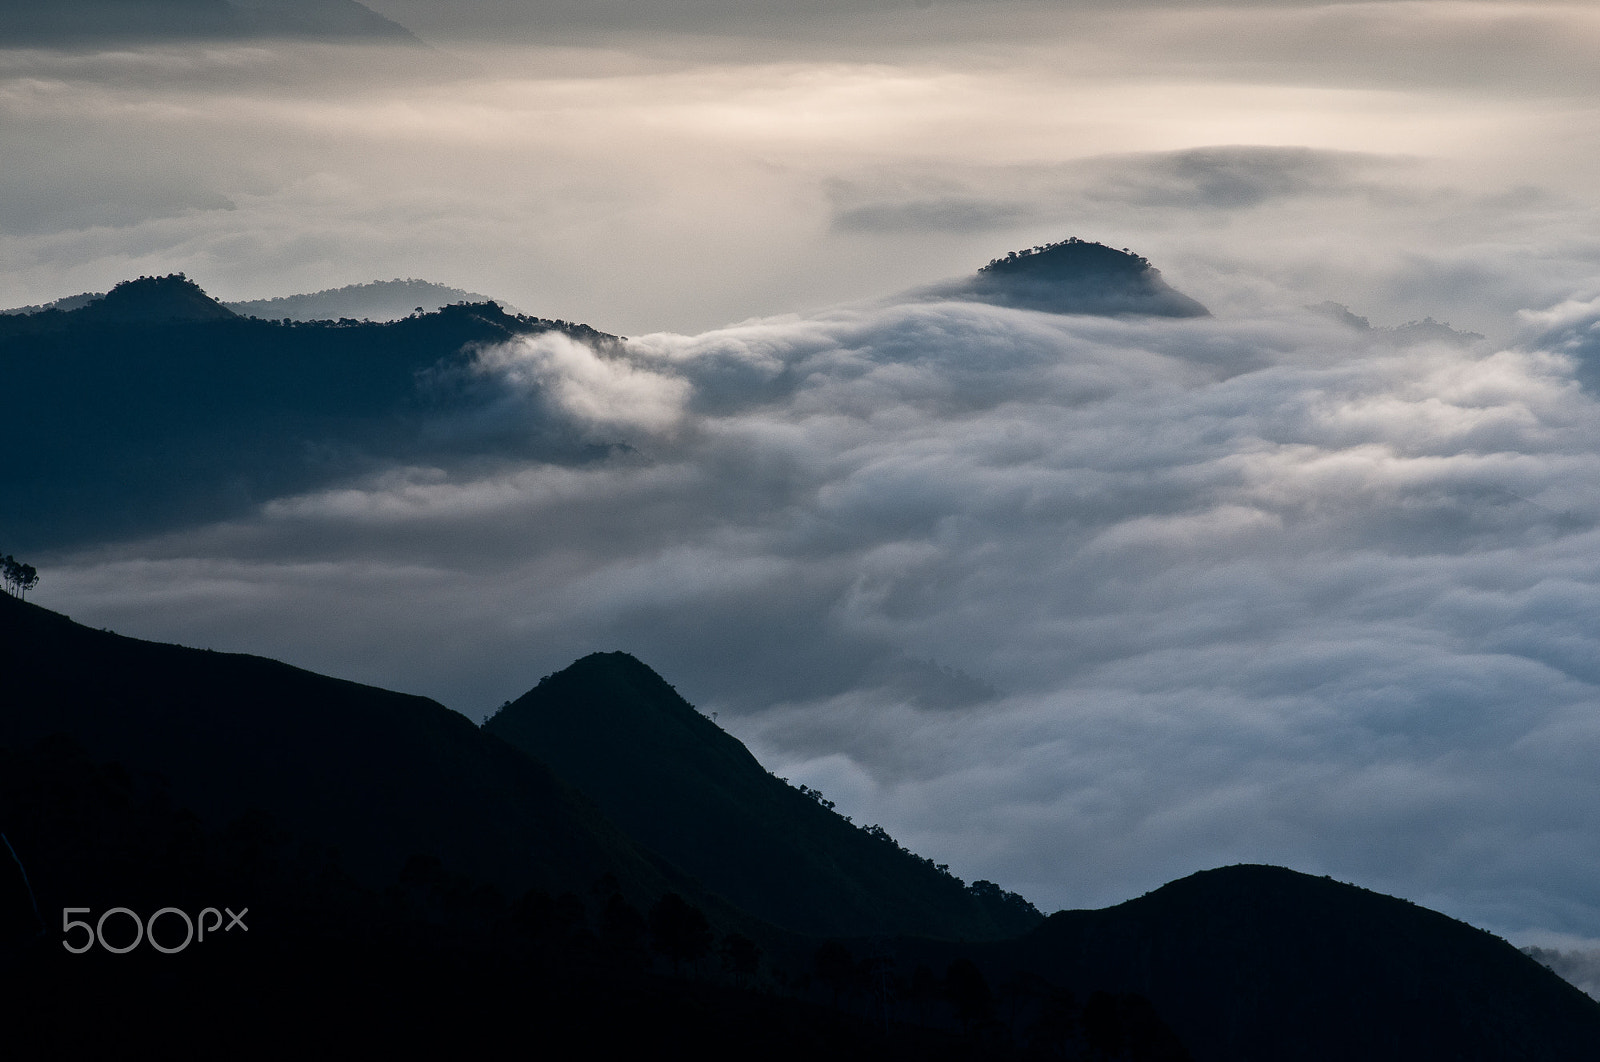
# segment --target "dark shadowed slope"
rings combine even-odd
[[[0,0],[0,45],[51,46],[105,45],[112,42],[171,41],[281,37],[418,44],[411,32],[354,0]]]
[[[1037,912],[1019,898],[992,888],[970,888],[886,838],[854,826],[818,801],[768,773],[740,743],[694,709],[651,669],[625,653],[596,653],[551,676],[489,720],[484,728],[546,763],[638,840],[741,908],[780,925],[817,934],[901,933],[965,939],[991,939],[1021,932],[1037,921]]]
[[[504,395],[499,377],[473,370],[479,347],[554,330],[599,346],[615,340],[586,326],[509,314],[493,303],[455,305],[390,323],[343,321],[287,324],[238,316],[181,275],[125,282],[78,309],[0,316],[0,366],[14,401],[0,424],[0,537],[10,549],[38,551],[169,529],[234,515],[271,498],[309,489],[399,461],[440,462],[481,453],[580,462],[608,452],[539,415],[495,416],[492,409]]]
[[[1497,937],[1408,902],[1333,881],[1270,866],[1234,866],[1190,875],[1135,900],[1100,911],[1060,911],[1021,941],[997,947],[1005,962],[1081,992],[1101,989],[1145,995],[1200,1062],[1316,1062],[1450,1060],[1461,1062],[1586,1062],[1600,1057],[1600,1005]]]
[[[121,638],[0,594],[0,827],[19,843],[43,920],[14,866],[0,876],[0,987],[11,1002],[6,1044],[22,1057],[100,1057],[148,1041],[164,1057],[279,1057],[312,1041],[337,1053],[452,1053],[526,1034],[535,1048],[580,1040],[604,1057],[629,1057],[682,1042],[698,1057],[1018,1058],[1303,1062],[1586,1062],[1600,1056],[1600,1006],[1500,939],[1403,901],[1277,868],[1244,866],[1200,873],[1113,908],[1029,919],[998,897],[983,898],[766,774],[741,745],[694,711],[648,668],[624,654],[597,654],[552,677],[491,721],[590,782],[642,838],[728,896],[829,933],[897,928],[916,937],[820,944],[768,931],[704,896],[697,957],[677,945],[655,902],[679,875],[655,862],[540,763],[436,704],[260,660]],[[220,904],[249,905],[252,931],[183,952],[73,955],[63,950],[62,909],[192,910]],[[742,974],[712,959],[714,935],[734,928],[760,936],[761,965]],[[1002,911],[1035,927],[1012,940],[931,940],[993,930]],[[463,875],[501,888],[489,897]]]
[[[496,1057],[511,1043],[534,1056],[636,1058],[682,1049],[698,1059],[914,1059],[952,1057],[964,1045],[948,1030],[909,1029],[885,1043],[874,1024],[775,988],[801,980],[801,966],[774,980],[771,955],[810,952],[734,913],[702,901],[675,876],[663,876],[596,812],[531,759],[432,702],[320,677],[265,660],[144,643],[89,629],[0,593],[0,830],[22,855],[0,867],[0,1054],[7,1059],[423,1058]],[[739,941],[760,960],[760,990],[752,972],[723,972],[718,941]],[[207,907],[239,913],[244,930],[220,916],[203,943],[192,936]],[[687,937],[700,949],[679,962]],[[667,904],[669,886],[690,898]],[[136,938],[134,920],[153,928]]]
[[[1061,242],[1037,247],[995,259],[972,276],[928,289],[924,294],[1062,314],[1117,315],[1141,315],[1179,317],[1209,316],[1205,306],[1170,287],[1147,260],[1131,252],[1073,238]]]
[[[608,872],[652,897],[664,888],[659,874],[607,820],[541,766],[433,701],[324,677],[269,660],[146,642],[85,628],[57,614],[0,594],[0,674],[7,676],[0,704],[0,744],[29,749],[45,738],[66,736],[95,761],[119,761],[130,770],[156,771],[170,782],[172,799],[210,823],[224,823],[257,808],[300,838],[340,848],[346,870],[380,886],[393,880],[411,854],[437,856],[449,870],[492,882],[513,896],[535,886],[552,891],[585,887]]]

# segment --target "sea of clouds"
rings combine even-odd
[[[610,448],[604,461],[539,464],[507,451],[453,464],[406,466],[268,504],[238,520],[39,558],[41,604],[129,634],[252,653],[417,693],[478,718],[588,651],[633,651],[783,774],[962,874],[1018,889],[1045,909],[1116,902],[1206,865],[1276,862],[1398,894],[1528,941],[1575,950],[1600,937],[1600,839],[1592,825],[1600,747],[1600,408],[1600,228],[1593,174],[1600,13],[1582,5],[1527,3],[755,4],[743,30],[724,26],[725,5],[390,1],[371,4],[441,43],[426,53],[256,44],[90,50],[0,49],[0,280],[16,306],[182,269],[220,299],[278,296],[393,276],[421,276],[633,337],[611,355],[550,335],[479,353],[499,398],[460,437],[492,439],[519,422]],[[886,294],[969,272],[994,254],[1070,235],[1133,248],[1216,314],[1203,320],[1070,317]],[[1484,337],[1401,324],[1431,314]],[[1331,298],[1373,324],[1306,307]]]
[[[1600,299],[1524,314],[1509,345],[1446,330],[1362,328],[1323,309],[1192,319],[1066,317],[957,301],[888,300],[738,324],[697,335],[646,334],[607,354],[551,333],[481,352],[480,371],[503,381],[503,402],[545,429],[553,421],[613,451],[603,462],[393,469],[368,481],[272,502],[250,519],[87,555],[52,576],[54,601],[83,600],[115,627],[120,611],[162,609],[161,632],[192,643],[287,648],[293,660],[436,695],[478,716],[584,652],[624,648],[651,664],[785,776],[820,787],[859,822],[881,822],[909,846],[1055,907],[1111,903],[1197,868],[1239,861],[1280,863],[1397,893],[1488,925],[1600,937],[1600,846],[1588,818],[1600,794],[1600,408],[1581,382],[1600,332]]]

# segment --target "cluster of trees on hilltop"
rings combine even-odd
[[[1072,247],[1091,248],[1108,253],[1113,256],[1120,255],[1125,256],[1141,268],[1150,266],[1148,259],[1125,248],[1118,251],[1106,245],[1072,236],[1064,240],[1032,247],[1018,251],[1012,251],[1003,257],[995,258],[979,269],[979,273],[990,273],[1004,270],[1009,266],[1021,260],[1027,259]]]
[[[36,567],[18,561],[12,556],[8,554],[0,558],[0,580],[3,580],[7,592],[19,598],[25,598],[26,592],[37,585],[39,578]]]

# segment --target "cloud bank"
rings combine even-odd
[[[1600,934],[1592,891],[1600,850],[1584,812],[1600,794],[1589,767],[1599,750],[1600,417],[1586,375],[1600,303],[1575,301],[1522,319],[1517,343],[1354,327],[1308,309],[1212,320],[1062,316],[967,303],[887,301],[749,322],[696,335],[652,333],[605,354],[552,334],[483,353],[520,415],[613,447],[613,458],[577,467],[531,463],[396,469],[363,483],[274,501],[252,518],[78,557],[51,571],[50,602],[109,624],[198,644],[279,652],[298,662],[430,693],[479,716],[583,652],[623,647],[649,662],[774,766],[969,876],[1001,881],[1048,907],[1112,902],[1198,867],[1242,860],[1282,863],[1392,891],[1499,928]]]

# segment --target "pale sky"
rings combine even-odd
[[[265,298],[390,277],[421,277],[634,338],[620,363],[552,339],[493,352],[494,368],[528,384],[527,416],[556,417],[634,454],[602,467],[412,468],[269,504],[245,519],[43,558],[40,603],[130,634],[275,656],[326,672],[431,696],[476,718],[587,651],[629,649],[751,745],[765,763],[966,876],[997,880],[1047,908],[1114,903],[1206,865],[1271,861],[1381,889],[1530,942],[1600,939],[1600,841],[1586,811],[1600,804],[1600,411],[1593,392],[1600,349],[1600,9],[1589,3],[623,3],[371,1],[431,50],[261,42],[0,50],[0,304],[24,305],[180,269],[220,299]],[[1074,235],[1135,250],[1215,315],[1200,321],[1106,320],[896,298],[1013,250]],[[1429,316],[1482,338],[1381,331]],[[1359,332],[1305,307],[1341,302],[1377,327]]]

